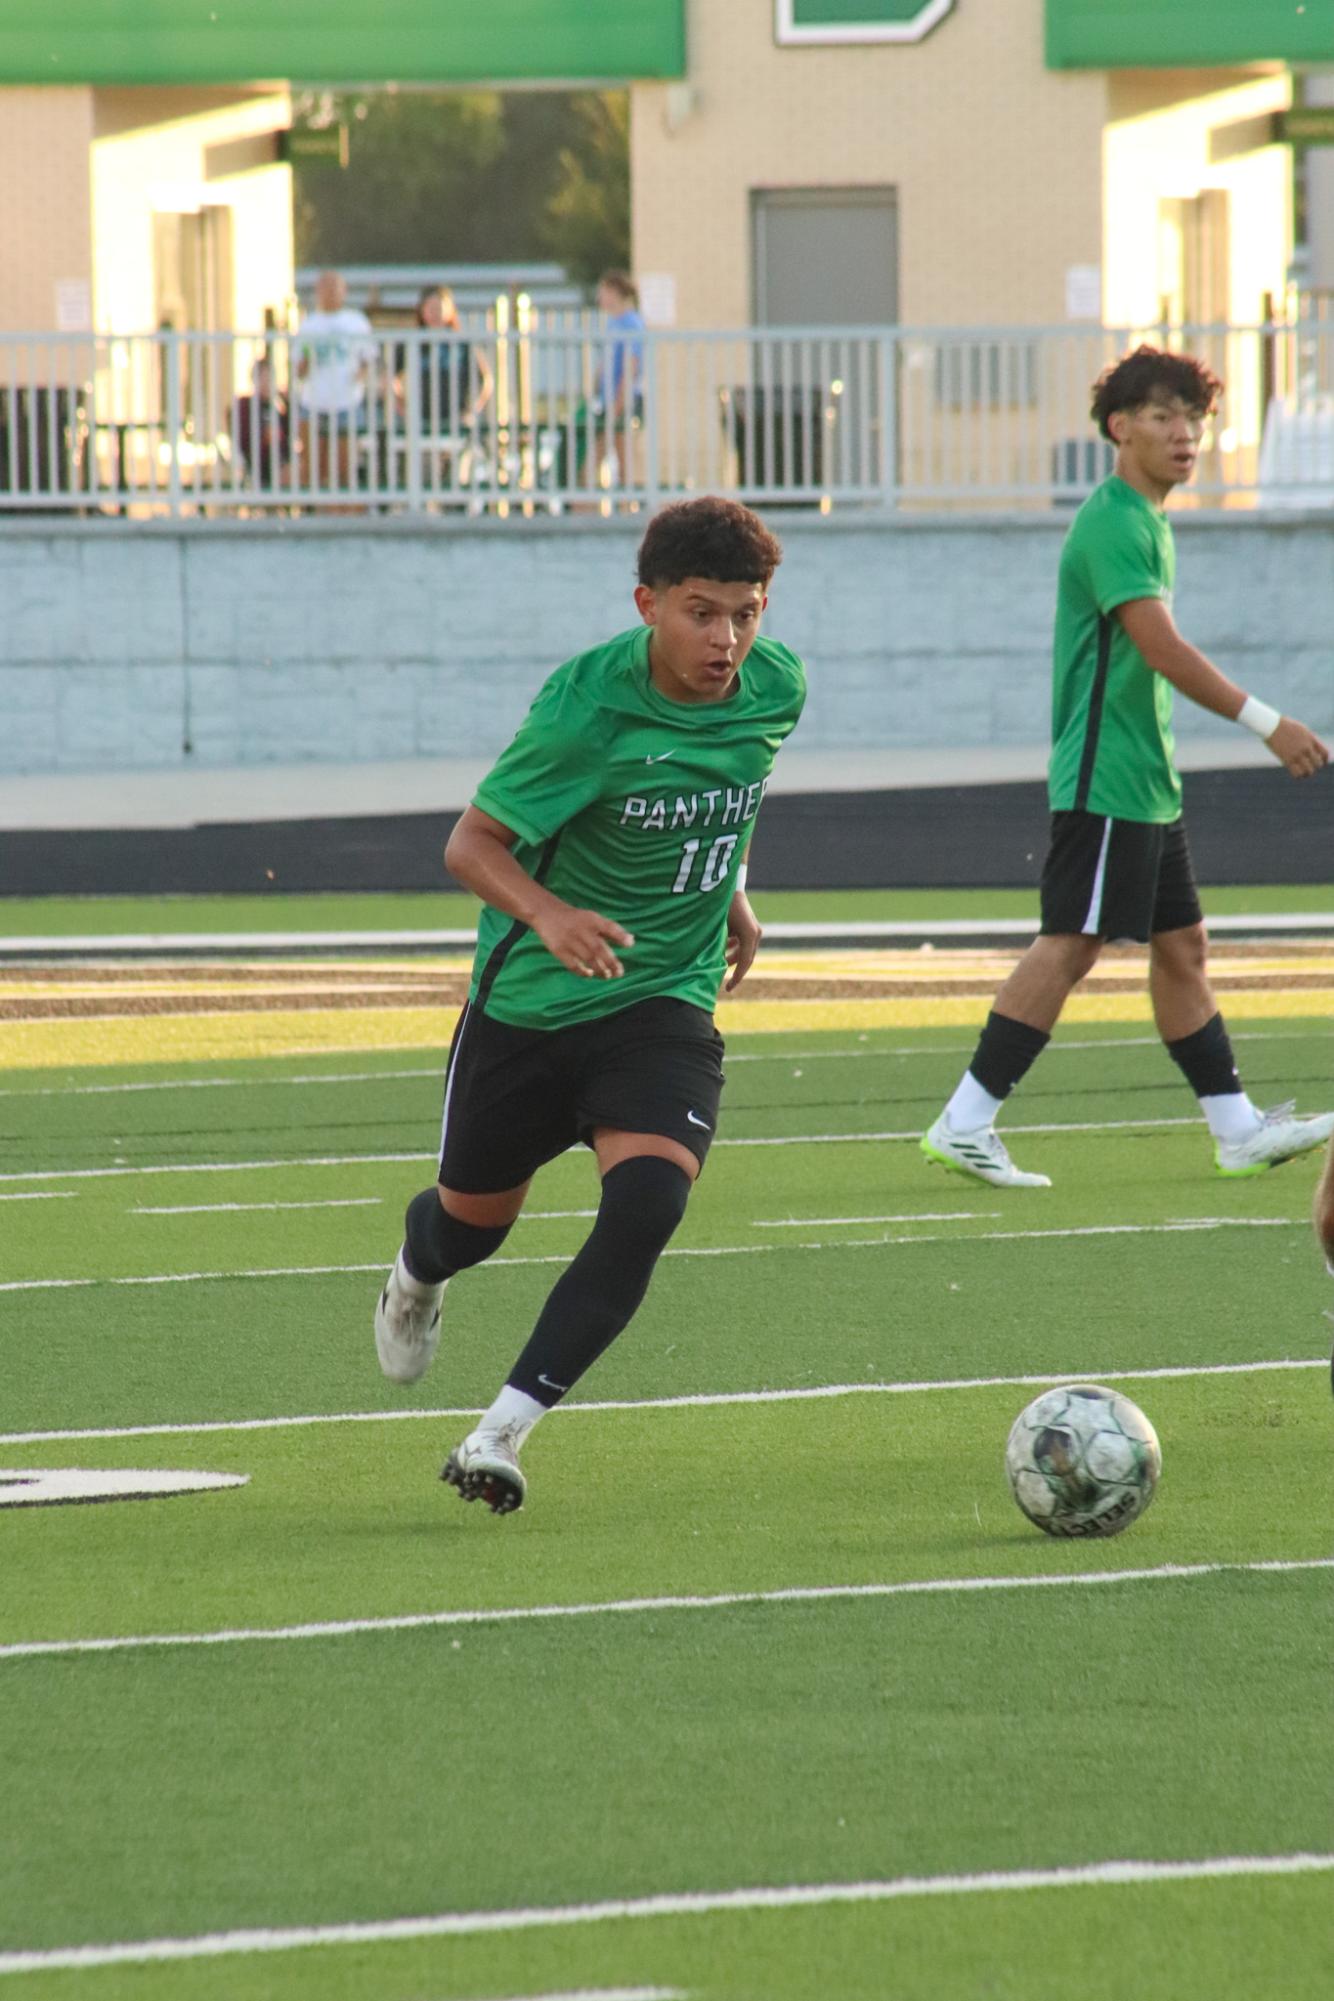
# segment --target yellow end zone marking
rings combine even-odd
[[[442,1006],[343,1010],[275,1010],[252,1013],[61,1020],[3,1023],[6,1067],[14,1069],[192,1062],[294,1055],[353,1054],[384,1050],[439,1050],[442,1061],[457,1018],[458,1008]],[[991,996],[945,996],[755,1001],[722,999],[716,1015],[723,1034],[912,1027],[980,1027],[989,1012]],[[1229,1019],[1334,1018],[1334,986],[1311,991],[1253,990],[1238,992],[1228,1011]],[[1062,1019],[1075,1024],[1152,1024],[1148,994],[1142,991],[1074,995]],[[1227,997],[1226,977],[1214,981],[1219,994]]]

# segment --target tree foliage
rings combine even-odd
[[[559,183],[548,204],[548,241],[553,253],[573,277],[591,286],[601,271],[610,267],[628,268],[631,261],[631,226],[628,128],[629,106],[625,93],[605,93],[579,98],[574,109],[579,129],[578,141],[562,147],[559,157]]]
[[[590,284],[602,267],[629,262],[628,104],[624,93],[389,91],[306,94],[295,106],[297,127],[348,125],[350,165],[298,160],[294,172],[297,261],[306,265],[535,261],[553,259]]]

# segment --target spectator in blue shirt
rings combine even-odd
[[[591,425],[581,438],[581,460],[586,459],[587,484],[600,488],[606,467],[614,462],[617,481],[622,486],[632,483],[631,451],[633,433],[641,423],[643,408],[644,346],[642,336],[646,325],[638,307],[638,292],[632,278],[623,269],[609,269],[602,274],[597,287],[597,306],[607,317],[600,339]]]

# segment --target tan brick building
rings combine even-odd
[[[904,325],[1057,324],[1073,317],[1149,325],[1160,317],[1254,321],[1283,290],[1292,247],[1291,152],[1273,140],[1269,116],[1290,104],[1290,72],[1277,60],[1220,69],[1052,68],[1044,41],[1052,0],[921,0],[930,29],[918,40],[781,39],[795,0],[687,0],[687,73],[684,81],[633,86],[634,261],[650,279],[647,303],[685,327],[734,326],[774,318],[792,323],[807,295],[813,322],[879,319],[887,302]],[[848,233],[845,267],[809,252],[848,220],[847,196],[882,200],[880,235],[865,219]],[[808,205],[806,227],[766,229],[767,213],[800,193]],[[813,273],[804,291],[799,270],[768,268],[785,250]],[[906,24],[915,0],[885,0],[884,17]],[[819,1],[809,12],[836,17],[839,7]],[[765,310],[776,289],[783,310]],[[864,22],[869,9],[844,7]]]

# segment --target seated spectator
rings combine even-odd
[[[251,483],[267,491],[289,483],[292,460],[290,407],[286,395],[275,386],[271,359],[264,354],[252,364],[250,392],[237,400],[234,416],[234,432],[237,448]]]

